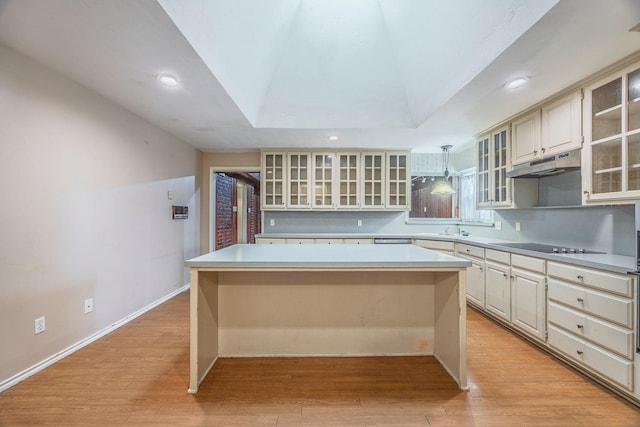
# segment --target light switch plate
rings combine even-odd
[[[494,226],[495,230],[501,230],[502,228],[502,223],[499,221],[498,221],[494,223]]]

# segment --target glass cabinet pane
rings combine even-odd
[[[593,194],[602,193],[617,192],[622,191],[622,139],[616,139],[614,140],[597,144],[592,146],[592,190]]]
[[[640,69],[633,72],[628,75],[628,121],[627,130],[630,131],[640,129]]]
[[[632,191],[636,190],[640,190],[640,133],[628,137],[628,186],[628,190]]]
[[[621,112],[622,94],[622,79],[619,78],[592,91],[592,140],[595,141],[615,135],[621,134],[622,128]]]
[[[382,180],[383,176],[383,154],[372,154],[363,154],[363,185],[362,204],[366,207],[382,207],[384,202],[382,190],[383,190],[383,184]]]

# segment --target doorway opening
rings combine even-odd
[[[234,170],[212,171],[211,202],[211,238],[210,247],[216,250],[239,243],[255,243],[255,235],[260,233],[261,227],[260,194],[260,173]]]

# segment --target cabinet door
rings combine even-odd
[[[541,155],[552,155],[561,152],[580,148],[582,144],[582,90],[542,107],[542,128],[541,151]]]
[[[512,164],[519,164],[531,161],[540,156],[541,152],[540,143],[540,110],[536,111],[513,121],[512,124]]]
[[[469,260],[472,262],[472,266],[467,268],[467,301],[481,308],[485,308],[485,285],[484,266],[484,262],[472,258],[462,257]]]
[[[486,298],[485,305],[487,311],[502,318],[507,321],[511,321],[511,291],[510,268],[505,265],[490,262],[486,262],[485,273],[485,286],[486,290],[485,294]]]
[[[515,268],[512,268],[511,311],[512,324],[532,336],[541,340],[545,340],[545,302],[546,298],[545,291],[545,280],[544,275]]]
[[[410,187],[410,178],[409,159],[407,153],[387,153],[387,200],[386,207],[391,208],[408,209],[410,197],[409,191]]]
[[[335,155],[332,153],[313,153],[313,167],[312,180],[313,184],[312,193],[312,206],[315,208],[330,208],[334,207],[333,193],[334,189],[334,185],[333,168]]]
[[[263,153],[263,169],[261,178],[263,183],[261,191],[262,193],[262,209],[277,208],[281,209],[285,207],[286,196],[285,187],[286,180],[285,157],[285,153]]]
[[[310,207],[310,184],[309,186],[310,176],[309,170],[310,162],[310,155],[307,153],[288,153],[288,169],[289,173],[287,207],[290,208],[306,208]]]
[[[382,208],[385,204],[385,187],[384,183],[385,179],[385,157],[384,153],[366,153],[362,155],[362,206],[365,208]]]
[[[510,166],[510,156],[509,131],[508,127],[504,127],[497,130],[492,133],[492,146],[491,153],[492,157],[491,196],[491,206],[508,206],[511,204],[510,189],[510,184],[511,180],[506,178],[506,173]]]
[[[359,176],[360,158],[358,153],[338,153],[338,208],[357,208],[360,206],[359,185]]]
[[[491,203],[489,195],[490,182],[490,134],[479,138],[477,145],[478,152],[477,161],[477,203],[478,207],[489,207]]]

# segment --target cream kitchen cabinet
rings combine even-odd
[[[386,208],[408,210],[410,207],[411,193],[410,178],[411,172],[409,162],[410,158],[407,152],[397,152],[399,153],[389,152],[386,158]]]
[[[580,148],[582,144],[582,91],[578,90],[552,101],[512,121],[512,139],[511,160],[513,165],[529,162],[560,153]]]
[[[633,281],[631,277],[588,268],[582,268],[570,265],[548,261],[548,300],[549,346],[565,355],[576,364],[626,390],[634,391],[634,323]]]
[[[511,169],[510,126],[506,125],[495,129],[478,139],[477,146],[477,158],[476,203],[478,209],[523,208],[534,206],[538,199],[538,185],[534,180],[521,179],[515,180],[506,176],[507,171]]]
[[[541,115],[540,110],[536,110],[512,121],[512,136],[511,159],[512,166],[531,161],[537,158],[541,155]]]
[[[456,245],[456,252],[458,257],[464,258],[472,262],[472,266],[467,268],[467,301],[481,309],[485,309],[485,276],[484,272],[485,268],[485,249],[475,246],[460,243]]]
[[[583,150],[583,165],[582,169],[583,185],[583,204],[600,204],[614,201],[627,202],[640,198],[640,63],[636,63],[589,86],[585,90],[584,122],[585,126],[585,146]]]
[[[312,207],[317,209],[320,208],[332,208],[337,207],[334,198],[334,171],[335,153],[312,153]]]
[[[286,154],[283,152],[262,152],[262,159],[261,177],[262,183],[261,189],[262,199],[262,205],[263,209],[274,208],[283,209],[286,205],[286,186],[287,182],[286,167]]]
[[[288,169],[287,203],[286,204],[287,208],[307,208],[311,207],[311,177],[310,171],[311,161],[309,153],[287,153]]]
[[[449,255],[454,255],[455,251],[455,243],[450,241],[425,240],[421,239],[412,239],[413,244],[424,248],[440,252]]]
[[[302,152],[284,149],[276,151],[263,151],[261,172],[262,188],[262,210],[363,210],[410,210],[410,169],[408,152],[367,152],[340,150],[333,152]]]
[[[507,322],[511,322],[511,273],[510,262],[511,254],[505,252],[489,249],[485,249],[485,308],[487,312]]]
[[[361,166],[361,193],[362,199],[361,206],[366,209],[377,209],[384,208],[386,203],[386,193],[385,189],[386,175],[386,156],[384,152],[362,153]]]
[[[546,329],[546,297],[545,260],[516,254],[511,254],[511,276],[512,280],[511,297],[511,319],[512,325],[536,339],[544,341]]]
[[[337,154],[337,166],[338,171],[337,176],[337,208],[359,208],[361,203],[360,190],[360,153],[343,153],[341,152]]]

